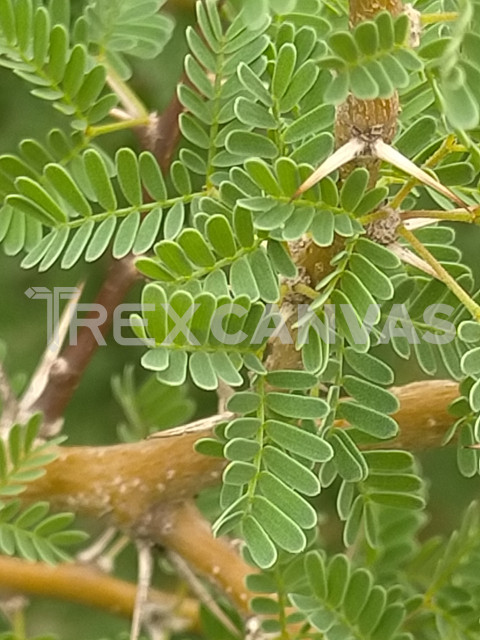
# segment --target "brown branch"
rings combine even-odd
[[[36,563],[0,555],[0,588],[45,597],[52,597],[101,609],[116,615],[131,617],[133,613],[136,593],[136,585],[110,576],[88,566],[73,564],[60,564],[54,567],[43,563]],[[155,605],[168,616],[169,614],[176,619],[184,621],[184,628],[198,628],[198,602],[189,598],[180,598],[174,594],[151,589],[149,595],[149,603]]]
[[[35,403],[33,410],[43,412],[46,423],[53,423],[62,416],[98,346],[97,338],[88,326],[82,326],[78,332],[76,344],[68,344],[50,369],[46,385],[41,395]],[[98,328],[103,338],[107,335],[111,327],[115,310],[130,289],[140,276],[135,269],[131,258],[126,258],[112,263],[105,280],[95,300],[95,304],[100,305],[107,311],[106,321]],[[89,314],[88,318],[97,318],[99,314],[95,311]]]

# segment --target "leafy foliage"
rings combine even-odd
[[[1,29],[0,60],[2,65],[11,68],[17,75],[36,86],[32,91],[35,96],[53,102],[58,109],[74,119],[74,127],[83,129],[86,124],[96,122],[104,118],[117,101],[116,95],[109,93],[99,97],[105,87],[106,73],[103,65],[94,63],[89,57],[85,44],[80,41],[71,43],[68,20],[68,3],[52,3],[51,8],[61,8],[62,16],[30,0],[4,0],[0,6],[0,25]]]
[[[41,421],[41,415],[36,415],[30,419],[25,426],[17,424],[10,429],[7,440],[0,439],[0,497],[4,499],[18,495],[24,491],[27,483],[31,482],[45,474],[44,467],[56,458],[57,454],[52,446],[61,441],[59,440],[39,445],[36,445],[35,441]]]
[[[345,3],[311,0],[198,1],[195,27],[187,27],[183,80],[178,87],[180,144],[168,171],[163,172],[154,153],[100,144],[99,136],[148,122],[122,110],[129,105],[147,113],[126,82],[132,75],[132,63],[158,56],[174,29],[161,0],[90,0],[73,21],[66,1],[0,0],[0,63],[34,87],[31,93],[60,109],[73,131],[53,130],[44,141],[23,140],[16,153],[0,156],[0,240],[7,255],[22,255],[22,268],[43,271],[97,261],[109,250],[116,261],[131,256],[144,279],[141,313],[131,316],[132,330],[147,348],[140,361],[149,376],[139,388],[130,367],[112,385],[127,420],[118,426],[119,439],[130,442],[190,419],[194,405],[185,383],[205,392],[231,387],[227,408],[233,415],[196,445],[198,452],[226,459],[213,533],[240,536],[245,559],[260,571],[248,577],[248,586],[258,594],[250,603],[265,632],[288,638],[293,624],[299,637],[351,640],[478,638],[478,506],[470,507],[459,530],[447,541],[422,539],[426,493],[417,458],[391,444],[398,432],[394,369],[403,359],[410,377],[442,375],[460,383],[461,397],[449,408],[456,420],[444,442],[456,439],[459,471],[468,478],[479,474],[480,416],[480,313],[476,283],[458,248],[456,229],[435,221],[479,223],[480,13],[478,0],[422,4],[420,46],[415,45],[412,25],[405,12],[394,18],[385,10],[351,28]],[[15,425],[0,446],[0,543],[1,552],[53,563],[66,557],[62,546],[82,540],[81,533],[69,530],[71,514],[50,515],[44,502],[25,507],[16,498],[52,458],[51,443],[36,445],[37,417],[24,426]],[[450,187],[466,206],[453,211],[447,198],[369,157],[358,157],[297,197],[301,185],[340,145],[340,104],[393,105],[398,95],[401,107],[393,147]],[[334,553],[319,535],[324,496],[333,494],[345,553]],[[364,131],[349,121],[350,137],[376,141],[378,123]],[[375,225],[387,225],[393,218],[397,225],[386,240],[377,235]],[[415,243],[404,234],[411,222]]]
[[[2,553],[9,555],[17,554],[31,561],[42,560],[50,564],[70,559],[62,548],[83,542],[88,536],[85,532],[68,529],[74,518],[73,513],[60,513],[48,515],[50,505],[46,502],[36,502],[23,509],[20,499],[13,498],[25,490],[28,483],[33,482],[45,473],[44,467],[55,459],[58,455],[54,447],[62,438],[38,445],[35,441],[41,421],[41,415],[36,415],[30,419],[26,425],[15,424],[9,431],[7,440],[0,439],[0,516],[0,549]]]

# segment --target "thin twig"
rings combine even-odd
[[[140,634],[145,606],[148,599],[148,594],[151,583],[153,571],[153,565],[152,546],[150,542],[141,540],[136,542],[138,562],[137,589],[135,604],[130,635],[130,640],[138,640]]]
[[[414,234],[403,226],[398,227],[398,233],[408,242],[421,258],[427,262],[434,271],[437,277],[454,293],[461,303],[465,306],[475,319],[480,321],[480,307],[445,269],[434,257],[422,243],[418,240]]]
[[[217,603],[212,595],[202,582],[196,575],[185,560],[178,554],[168,550],[167,555],[177,572],[188,584],[192,592],[204,606],[208,608],[227,630],[235,636],[239,636],[239,631]]]

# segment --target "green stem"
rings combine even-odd
[[[256,466],[257,471],[253,479],[249,482],[247,494],[250,503],[255,495],[258,479],[261,469],[265,433],[264,435],[265,412],[264,406],[265,384],[265,376],[259,376],[256,385],[256,392],[261,396],[261,400],[259,408],[257,412],[257,418],[261,421],[261,426],[257,433],[256,439],[260,447],[259,451],[252,462]]]
[[[119,98],[128,114],[134,119],[143,119],[148,121],[149,113],[146,107],[136,94],[118,74],[115,70],[104,61],[102,61],[107,69],[107,82],[112,90]]]
[[[477,321],[480,321],[480,307],[466,292],[416,237],[411,231],[407,230],[404,226],[399,226],[398,231],[399,235],[409,242],[420,257],[424,259],[435,272],[440,280],[455,294],[460,301],[468,310]]]
[[[98,137],[98,136],[140,126],[146,126],[151,122],[148,115],[145,117],[134,118],[123,121],[111,123],[105,125],[91,126],[87,127],[86,135],[92,138]]]
[[[438,210],[416,210],[401,212],[402,220],[422,218],[435,218],[435,219],[452,221],[470,223],[475,223],[480,213],[480,206],[477,209],[470,212],[465,211],[465,209],[456,209],[448,211]]]
[[[449,22],[457,20],[459,16],[459,12],[440,12],[436,13],[426,13],[421,16],[421,21],[422,25],[427,25],[434,24],[440,22]]]

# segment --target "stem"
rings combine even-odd
[[[148,126],[150,121],[148,114],[145,118],[144,116],[138,118],[117,122],[111,123],[104,125],[93,126],[87,127],[86,135],[92,138],[111,133],[140,126]]]
[[[398,231],[399,235],[406,239],[415,250],[419,256],[423,258],[435,272],[440,280],[456,295],[459,300],[468,310],[477,321],[480,321],[480,306],[475,302],[446,270],[434,257],[428,250],[416,237],[411,231],[407,230],[404,226],[399,226]]]
[[[449,22],[457,20],[459,16],[459,12],[441,12],[437,13],[426,13],[421,16],[421,24],[426,25],[434,24],[440,22]]]
[[[458,222],[473,223],[475,222],[480,212],[480,208],[477,210],[470,213],[465,211],[465,209],[455,209],[450,211],[438,210],[414,210],[401,212],[402,220],[422,218],[435,218],[441,220],[445,220]]]
[[[101,62],[107,67],[107,82],[110,87],[119,98],[124,108],[128,112],[132,119],[145,119],[148,123],[149,112],[143,103],[125,81],[123,81],[116,71],[104,61]]]

